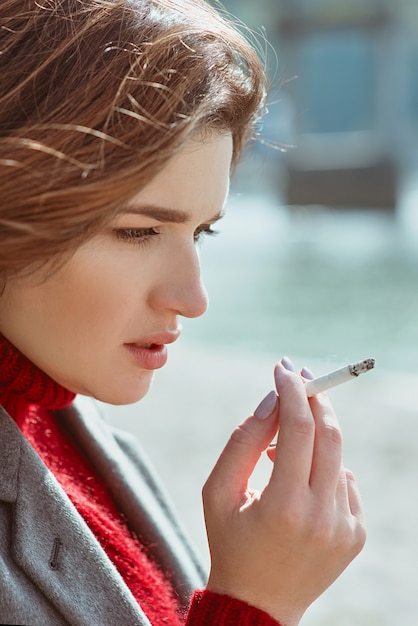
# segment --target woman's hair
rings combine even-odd
[[[265,93],[265,73],[256,51],[230,21],[202,0],[0,0],[0,279],[72,251],[106,224],[164,165],[191,137],[213,130],[232,133],[234,147],[233,162],[237,161],[262,110]]]

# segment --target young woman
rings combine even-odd
[[[302,378],[285,357],[274,370],[278,395],[271,393],[232,435],[204,488],[203,495],[212,569],[207,581],[143,452],[129,435],[109,427],[98,414],[93,398],[115,404],[134,403],[146,394],[154,372],[167,361],[167,346],[179,338],[182,318],[203,315],[208,299],[200,278],[196,245],[222,215],[231,171],[253,131],[264,105],[265,77],[256,53],[232,25],[201,0],[3,0],[0,9],[0,234],[0,400],[0,623],[34,626],[54,625],[269,625],[296,626],[307,608],[334,580],[362,548],[364,537],[361,504],[353,476],[342,467],[340,430],[326,395],[307,400]],[[261,495],[250,491],[247,481],[258,459],[277,432],[280,420],[280,431],[271,478]]]

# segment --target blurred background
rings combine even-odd
[[[345,464],[355,472],[363,495],[369,537],[364,551],[333,586],[308,611],[300,626],[416,626],[418,620],[418,413],[416,405],[418,353],[418,2],[409,0],[223,0],[225,8],[255,31],[251,37],[266,56],[272,83],[268,112],[256,143],[248,151],[233,181],[227,214],[220,224],[220,236],[203,244],[201,251],[203,273],[212,303],[207,314],[199,320],[185,321],[182,340],[170,350],[169,365],[157,375],[149,396],[137,405],[122,408],[108,407],[111,421],[133,432],[147,448],[204,562],[209,563],[199,491],[232,429],[251,412],[273,385],[273,365],[285,353],[300,367],[307,365],[318,375],[352,361],[374,356],[377,368],[358,380],[329,392],[339,415],[345,438]],[[253,477],[253,486],[262,488],[269,475],[270,463],[263,458]]]

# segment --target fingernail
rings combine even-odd
[[[313,380],[315,377],[311,370],[309,368],[305,367],[303,367],[303,369],[301,371],[301,375],[305,378],[311,380]]]
[[[253,414],[256,418],[261,419],[266,419],[272,415],[276,407],[277,397],[276,393],[272,389],[256,408]]]
[[[294,366],[292,361],[286,356],[285,356],[281,359],[281,363],[286,370],[293,372],[297,371],[296,370]]]

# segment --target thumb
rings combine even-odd
[[[271,392],[263,401],[264,405],[270,402],[271,410],[267,418],[264,410],[263,418],[257,417],[257,411],[234,430],[209,477],[205,486],[206,496],[212,492],[217,495],[217,499],[221,498],[227,501],[235,500],[239,495],[246,492],[248,485],[248,481],[262,453],[267,447],[277,431],[278,421],[278,404],[275,393]]]

